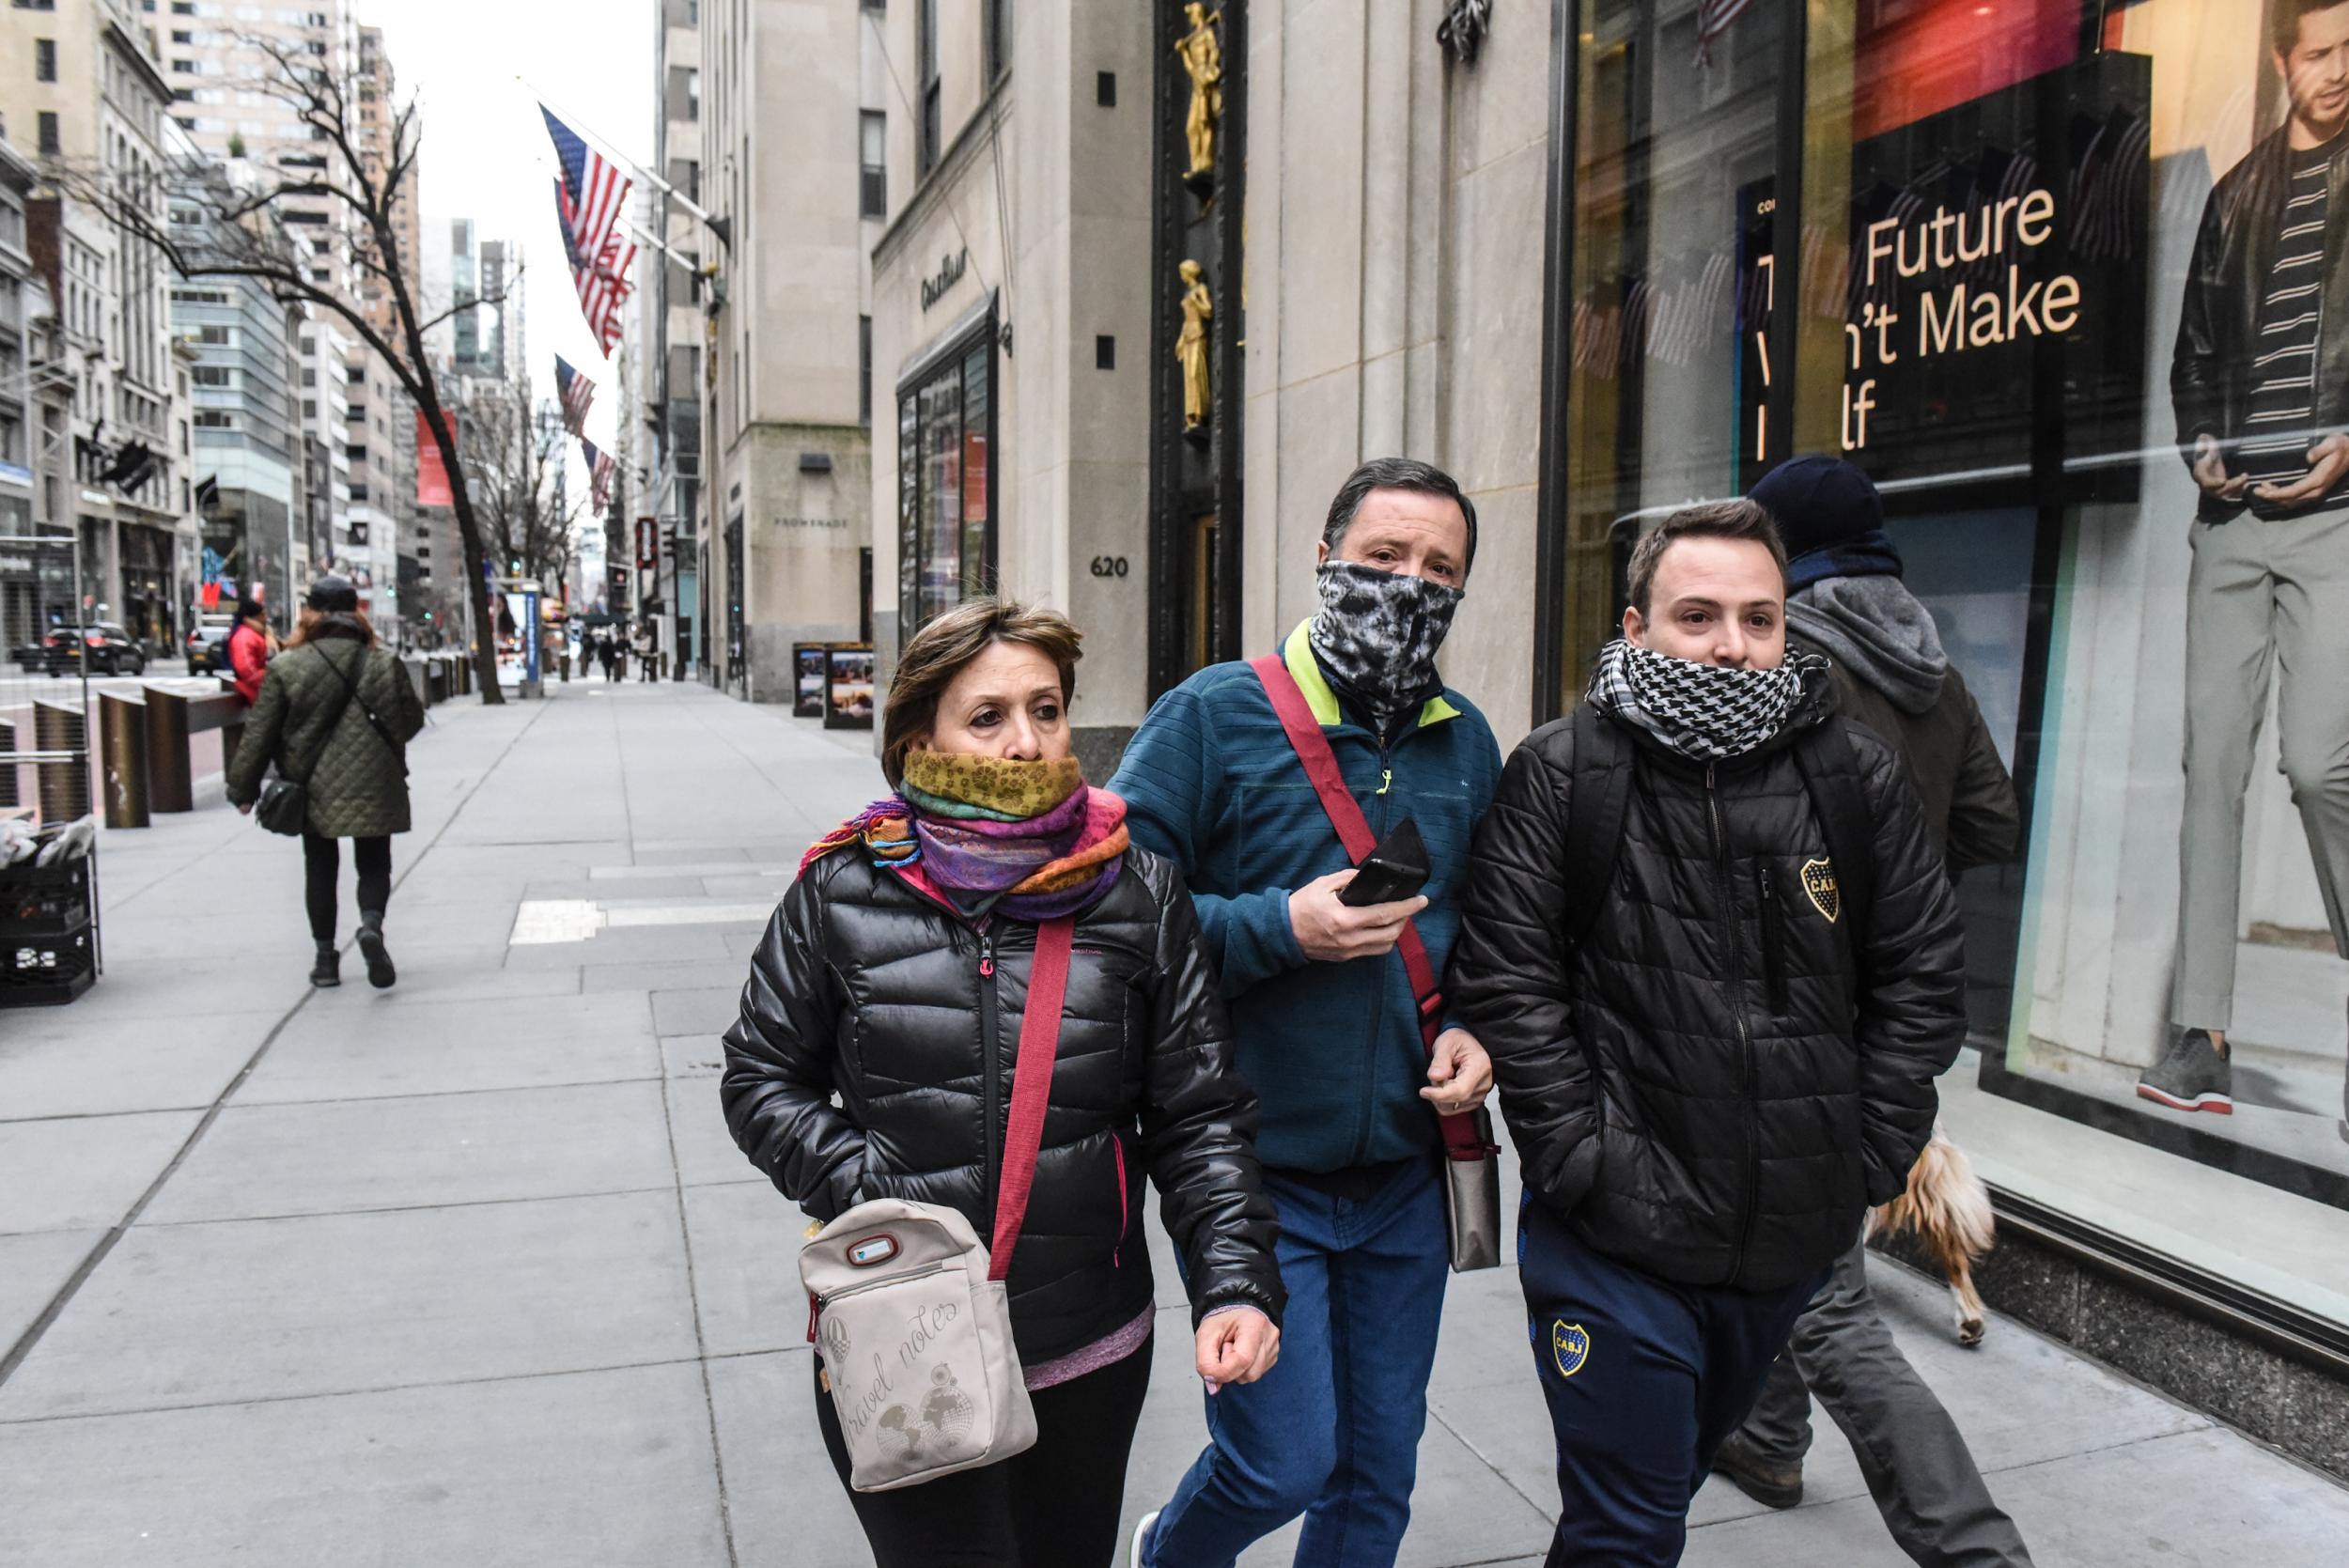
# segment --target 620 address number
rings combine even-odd
[[[1090,565],[1090,574],[1097,578],[1112,578],[1123,579],[1128,576],[1128,559],[1123,555],[1100,555],[1092,558]]]

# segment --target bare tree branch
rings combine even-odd
[[[132,241],[153,246],[180,277],[252,279],[282,303],[303,303],[334,318],[384,362],[418,411],[446,471],[464,559],[463,586],[474,610],[475,674],[485,703],[501,702],[495,661],[496,617],[485,567],[485,538],[458,440],[458,425],[427,349],[425,334],[465,308],[503,303],[514,285],[428,315],[411,284],[397,223],[401,201],[412,198],[421,136],[413,96],[391,114],[389,157],[381,159],[362,130],[341,83],[319,58],[263,37],[240,39],[272,68],[241,84],[291,105],[327,163],[323,170],[297,163],[241,189],[225,169],[197,163],[171,171],[160,218],[153,192],[101,170],[67,173],[60,180],[68,194],[99,210]],[[348,269],[381,288],[391,305],[389,331],[380,330],[365,303],[311,278],[316,254],[298,252],[280,220],[290,200],[327,203],[344,216],[327,234]]]

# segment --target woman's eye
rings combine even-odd
[[[972,716],[970,724],[973,729],[989,727],[1000,722],[1000,715],[994,710],[990,708],[981,710]]]
[[[1036,717],[1039,722],[1048,723],[1057,722],[1061,715],[1061,709],[1058,705],[1047,703],[1036,709]]]

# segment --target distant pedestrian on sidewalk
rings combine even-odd
[[[1923,831],[1953,877],[1972,865],[2005,862],[2015,850],[2020,823],[2013,784],[1972,695],[1944,652],[1933,616],[1902,582],[1901,554],[1884,531],[1881,500],[1866,474],[1842,458],[1816,457],[1791,460],[1764,478],[1750,497],[1777,520],[1789,552],[1788,636],[1828,656],[1841,711],[1890,742],[1921,798]],[[1803,1460],[1812,1441],[1810,1402],[1814,1396],[1847,1436],[1886,1525],[1903,1551],[1926,1568],[2015,1568],[2031,1561],[2014,1521],[1995,1504],[1967,1445],[1947,1411],[1903,1355],[1876,1309],[1867,1280],[1864,1244],[1857,1233],[1828,1283],[1798,1320],[1753,1413],[1716,1455],[1715,1465],[1747,1494],[1774,1508],[1801,1501]]]
[[[1935,1086],[1964,1038],[1962,948],[1954,899],[1900,760],[1881,739],[1835,717],[1826,660],[1784,644],[1785,556],[1768,515],[1744,501],[1684,509],[1651,528],[1632,552],[1622,639],[1602,649],[1585,705],[1520,743],[1478,834],[1448,986],[1455,1005],[1486,1046],[1525,1175],[1519,1265],[1536,1369],[1555,1433],[1562,1507],[1548,1564],[1674,1564],[1685,1546],[1687,1511],[1718,1449],[1750,1412],[1791,1328],[1857,1235],[1865,1207],[1897,1197],[1934,1125]]]
[[[394,985],[397,974],[385,944],[383,923],[391,888],[391,837],[412,827],[404,746],[424,725],[423,708],[404,666],[379,642],[349,580],[328,575],[313,583],[288,647],[270,664],[226,781],[228,800],[250,815],[269,766],[307,768],[308,822],[303,836],[306,908],[317,952],[310,981],[321,988],[340,984],[336,945],[339,839],[352,839],[360,924],[358,939],[370,984],[381,989]]]
[[[1105,1568],[1115,1559],[1128,1456],[1149,1379],[1156,1301],[1142,1214],[1143,1177],[1155,1186],[1189,1285],[1196,1371],[1213,1386],[1251,1383],[1274,1364],[1283,1296],[1253,1147],[1256,1099],[1234,1069],[1231,1029],[1177,869],[1128,842],[1124,802],[1083,783],[1068,722],[1081,636],[1057,613],[981,598],[941,613],[905,645],[883,715],[881,769],[895,790],[812,847],[754,954],[720,1088],[730,1129],[750,1160],[819,1221],[881,1198],[950,1207],[992,1245],[1028,1008],[1044,971],[1040,927],[1061,938],[1066,990],[1028,1202],[1005,1279],[1013,1340],[1038,1430],[1034,1446],[1000,1461],[850,1498],[880,1568],[974,1563]],[[822,1353],[811,1357],[817,1422],[845,1486],[852,1462]],[[922,1403],[880,1410],[877,1424],[910,1446],[941,1426]],[[941,1420],[968,1421],[968,1401],[952,1401]]]
[[[1340,487],[1320,527],[1317,613],[1294,628],[1265,671],[1236,660],[1201,670],[1158,701],[1132,739],[1112,785],[1131,802],[1136,841],[1166,854],[1188,880],[1234,1017],[1240,1069],[1264,1099],[1266,1187],[1280,1213],[1280,1267],[1290,1296],[1282,1364],[1259,1385],[1207,1401],[1208,1444],[1160,1511],[1141,1522],[1135,1560],[1156,1568],[1228,1564],[1250,1545],[1304,1514],[1295,1562],[1315,1568],[1392,1563],[1407,1528],[1450,1262],[1439,1113],[1473,1110],[1491,1087],[1486,1054],[1468,1029],[1445,1027],[1429,1048],[1408,942],[1421,943],[1429,973],[1440,977],[1456,928],[1455,897],[1471,836],[1499,776],[1500,750],[1481,712],[1441,679],[1435,661],[1464,595],[1477,542],[1472,505],[1449,474],[1412,459],[1365,462]],[[1300,725],[1312,724],[1370,831],[1382,836],[1413,823],[1430,876],[1415,893],[1355,906],[1343,898],[1358,872],[1283,723],[1270,678]]]
[[[249,707],[258,700],[265,670],[275,650],[268,626],[266,608],[260,601],[246,598],[238,602],[235,620],[227,638],[227,657],[236,689]]]

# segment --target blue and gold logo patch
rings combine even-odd
[[[1562,1319],[1554,1322],[1551,1338],[1553,1358],[1562,1377],[1571,1377],[1581,1369],[1588,1358],[1591,1347],[1590,1336],[1579,1324],[1567,1324]]]

